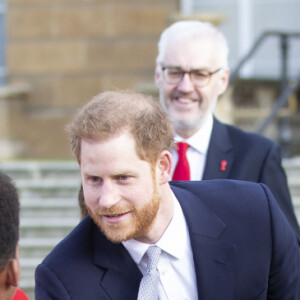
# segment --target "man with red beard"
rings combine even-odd
[[[172,152],[174,163],[170,178],[178,180],[233,179],[264,183],[269,187],[283,212],[287,218],[300,244],[300,230],[293,207],[285,173],[281,164],[280,149],[276,143],[260,135],[243,131],[235,127],[220,122],[213,114],[218,98],[227,88],[230,72],[228,64],[228,47],[226,39],[220,30],[208,23],[196,21],[180,21],[173,24],[162,32],[158,46],[158,55],[156,60],[155,83],[159,89],[160,101],[172,120],[175,130],[175,140],[179,146],[184,145],[186,149],[183,156],[187,161],[180,170],[176,166],[182,166],[183,159],[178,159],[177,151]]]
[[[68,128],[73,152],[79,164],[85,201],[89,214],[44,260],[36,269],[36,300],[59,299],[85,300],[114,299],[126,300],[183,299],[296,299],[298,295],[300,255],[295,236],[268,188],[262,184],[225,180],[169,183],[172,166],[173,130],[171,122],[159,104],[150,97],[132,92],[113,91],[101,93],[82,108]],[[149,254],[153,249],[157,250],[155,257]],[[152,270],[148,269],[156,260]]]

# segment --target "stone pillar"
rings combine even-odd
[[[21,157],[25,153],[26,149],[26,144],[22,138],[22,134],[23,130],[26,130],[24,124],[24,107],[27,96],[29,92],[29,87],[24,85],[6,85],[0,87],[0,159],[11,159]]]

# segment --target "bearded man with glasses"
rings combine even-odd
[[[212,115],[219,96],[227,89],[230,73],[228,65],[228,55],[229,51],[226,39],[219,29],[208,23],[196,21],[180,21],[173,24],[162,32],[158,45],[158,55],[156,60],[155,83],[159,89],[160,101],[172,120],[175,130],[175,140],[178,145],[178,151],[173,151],[174,164],[170,179],[177,180],[202,180],[222,178],[243,180],[264,183],[269,186],[298,239],[300,243],[300,230],[294,211],[288,187],[286,176],[281,163],[280,149],[276,143],[257,134],[244,132],[236,127],[224,124],[219,121]]]

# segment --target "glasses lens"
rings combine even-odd
[[[184,73],[180,69],[176,68],[165,68],[164,70],[164,74],[165,80],[169,83],[177,83],[181,81]]]
[[[168,67],[164,67],[166,68],[163,68],[163,76],[167,83],[172,84],[176,84],[180,82],[183,78],[185,73],[187,73],[190,75],[190,79],[193,83],[195,86],[202,87],[208,84],[212,75],[222,69],[218,69],[215,71],[211,72],[204,70],[199,70],[185,71],[179,68]]]
[[[190,75],[191,79],[196,86],[204,86],[209,83],[210,76],[209,72],[208,72],[201,70],[195,70],[190,73]]]

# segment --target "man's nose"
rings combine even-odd
[[[103,184],[100,191],[100,196],[99,203],[101,207],[105,208],[109,208],[111,207],[119,201],[119,198],[117,188],[112,184],[114,183],[103,183]]]
[[[190,73],[185,73],[182,79],[179,83],[178,86],[178,90],[182,92],[187,93],[192,92],[194,89],[194,85],[189,74]]]

